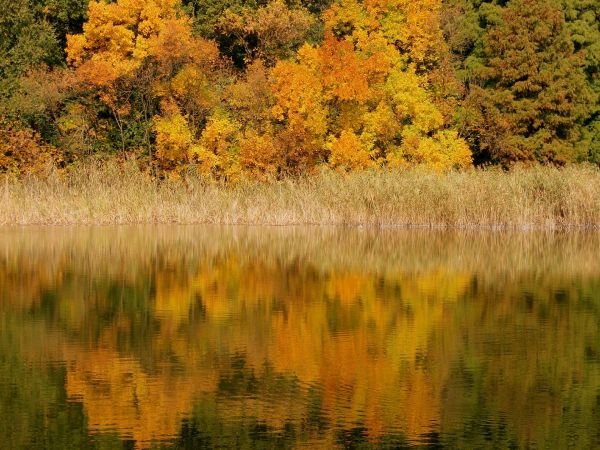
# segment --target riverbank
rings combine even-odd
[[[120,167],[115,166],[101,167],[88,165],[66,172],[17,180],[5,178],[0,183],[0,226],[29,225],[116,224],[156,223],[203,224],[393,226],[436,227],[486,227],[516,229],[541,228],[549,229],[600,228],[600,170],[586,166],[573,166],[562,169],[547,167],[520,168],[507,173],[496,169],[455,172],[443,175],[416,170],[400,171],[379,170],[344,175],[331,172],[324,172],[314,176],[268,183],[245,181],[228,185],[191,176],[179,179],[156,182],[132,166]]]

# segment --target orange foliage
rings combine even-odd
[[[350,130],[343,130],[339,138],[335,139],[331,144],[331,152],[329,161],[332,166],[346,171],[358,169],[364,169],[373,165],[373,162],[368,151],[357,135]]]
[[[16,175],[33,174],[42,172],[56,166],[60,161],[59,153],[57,149],[44,143],[35,132],[15,125],[0,117],[0,174],[5,173]]]
[[[89,3],[88,18],[82,34],[67,36],[67,61],[76,68],[84,80],[96,86],[108,86],[120,77],[130,74],[140,66],[147,57],[154,57],[168,69],[176,62],[189,61],[214,60],[218,58],[218,51],[214,45],[192,36],[190,19],[180,15],[180,1],[174,0],[159,1],[121,0],[114,3],[107,3],[100,1],[93,1]]]
[[[439,16],[440,0],[426,0],[424,4],[398,0],[374,0],[361,3],[354,0],[340,0],[324,13],[326,33],[324,42],[318,47],[304,46],[298,51],[297,62],[279,62],[273,70],[273,93],[277,101],[273,111],[277,119],[286,121],[288,130],[280,135],[286,150],[291,148],[293,138],[300,149],[308,137],[313,146],[308,148],[315,154],[324,149],[329,165],[346,170],[360,170],[371,166],[375,161],[392,165],[423,165],[439,171],[471,165],[470,151],[465,141],[448,127],[449,114],[437,108],[440,103],[427,73],[438,66],[448,50],[443,41]],[[307,130],[313,131],[312,136],[306,134]]]
[[[193,137],[185,118],[176,107],[171,107],[169,112],[163,116],[157,116],[154,120],[154,124],[156,132],[156,156],[163,166],[174,168],[176,164],[187,161],[192,143]]]
[[[227,101],[229,106],[244,127],[250,127],[261,131],[265,131],[271,128],[272,114],[272,109],[274,105],[274,99],[269,80],[269,72],[261,60],[257,60],[251,64],[247,68],[242,79],[229,86],[226,92]]]
[[[239,159],[237,156],[239,145],[239,125],[225,112],[217,109],[209,118],[199,140],[190,150],[192,156],[200,165],[201,169],[204,174],[210,174],[232,180],[239,178],[240,173]]]
[[[327,129],[327,112],[324,105],[322,82],[312,68],[300,63],[284,61],[278,63],[272,71],[272,91],[277,103],[272,110],[274,118],[283,122],[291,129],[297,130],[302,129],[311,133],[315,136],[323,136]]]
[[[273,1],[251,13],[250,9],[225,11],[220,26],[230,29],[247,46],[252,35],[260,41],[244,73],[234,77],[225,72],[215,43],[193,36],[190,19],[183,14],[179,0],[120,0],[115,3],[92,2],[83,34],[68,37],[67,56],[80,80],[97,88],[101,99],[111,108],[125,147],[123,117],[134,117],[131,95],[137,89],[143,92],[144,117],[154,118],[156,157],[163,168],[173,169],[190,161],[198,162],[203,173],[236,180],[243,171],[260,179],[309,172],[322,163],[343,170],[362,170],[375,165],[423,165],[439,171],[470,165],[470,155],[465,141],[450,126],[452,104],[441,100],[444,85],[452,82],[453,72],[439,69],[449,60],[440,25],[440,0],[423,0],[415,3],[407,0],[337,0],[323,14],[325,37],[320,45],[302,44],[294,58],[284,59],[313,22],[305,9],[288,7],[283,1]],[[159,114],[151,106],[159,103],[173,106],[175,113],[164,107]]]
[[[323,83],[330,95],[343,101],[355,101],[359,103],[363,103],[369,99],[372,95],[369,88],[367,68],[364,61],[360,59],[353,46],[350,42],[337,40],[329,33],[319,50],[319,54],[321,65],[321,75]]]
[[[276,175],[278,169],[281,165],[278,145],[272,135],[268,134],[260,135],[252,130],[248,130],[240,141],[240,160],[243,168],[255,177],[259,179],[269,179]]]

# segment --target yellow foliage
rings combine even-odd
[[[372,166],[373,162],[368,151],[355,133],[350,130],[343,130],[339,138],[333,140],[330,146],[331,152],[329,161],[332,166],[342,170],[350,170],[365,169]]]
[[[274,119],[280,123],[282,127],[277,135],[278,141],[281,147],[281,153],[286,156],[284,164],[288,172],[299,173],[309,171],[315,166],[319,159],[319,155],[323,148],[328,127],[327,118],[328,111],[326,107],[321,79],[311,66],[289,61],[279,61],[271,73],[271,91],[275,100],[275,105],[271,111]],[[303,55],[315,55],[306,45]]]
[[[305,128],[315,135],[324,135],[327,129],[327,112],[323,103],[323,90],[321,81],[311,68],[305,65],[282,60],[273,68],[271,79],[271,88],[277,104],[272,109],[274,118],[281,121],[286,121],[289,127],[293,129]]]
[[[200,144],[208,150],[215,154],[220,156],[226,154],[237,137],[237,132],[239,128],[229,117],[222,113],[216,113],[210,117],[200,139]]]
[[[269,74],[263,62],[258,60],[250,64],[247,68],[243,78],[229,87],[226,92],[228,103],[240,121],[245,125],[258,129],[269,128],[272,117],[272,109],[274,100],[269,83]]]
[[[101,99],[113,109],[117,108],[115,100],[120,93],[114,82],[122,78],[134,79],[143,62],[151,58],[157,63],[157,71],[153,78],[172,77],[182,65],[194,63],[196,72],[192,74],[184,73],[178,82],[177,90],[180,97],[184,94],[183,90],[186,86],[186,79],[214,69],[219,60],[219,52],[216,43],[192,36],[191,19],[181,15],[181,5],[179,0],[120,0],[115,3],[100,1],[90,1],[88,12],[89,19],[84,25],[82,34],[67,35],[67,62],[76,69],[75,73],[82,82],[101,89]],[[157,93],[165,89],[155,81]],[[186,95],[193,95],[197,93],[192,91]]]
[[[296,53],[296,60],[288,58],[311,26],[313,19],[304,8],[288,6],[283,0],[272,1],[252,12],[247,8],[226,12],[219,24],[246,45],[248,36],[258,40],[256,49],[246,49],[254,57],[264,57],[266,64],[257,58],[239,78],[218,70],[222,63],[215,43],[193,36],[190,18],[182,13],[181,0],[118,0],[114,3],[93,0],[89,7],[89,17],[82,34],[68,36],[67,58],[81,80],[99,89],[100,99],[110,107],[117,122],[134,113],[129,95],[119,98],[119,80],[126,80],[129,87],[145,82],[154,97],[150,102],[167,99],[177,105],[177,112],[165,112],[154,120],[156,135],[156,156],[160,161],[175,163],[195,159],[204,173],[232,179],[244,169],[259,179],[277,174],[309,172],[329,155],[328,164],[342,170],[355,170],[386,162],[391,165],[422,164],[439,170],[470,165],[471,156],[466,144],[450,127],[451,112],[440,99],[440,92],[452,83],[453,73],[440,69],[449,56],[442,32],[440,12],[442,0],[336,0],[323,14],[325,40],[319,45],[304,44]]]
[[[172,91],[176,97],[183,100],[188,96],[192,97],[192,101],[196,102],[200,107],[209,108],[215,103],[214,94],[205,74],[201,72],[198,68],[191,65],[187,65],[181,70],[175,76],[171,81],[171,87]]]
[[[333,133],[339,130],[350,129],[357,132],[363,127],[365,119],[365,115],[369,113],[369,105],[365,104],[359,104],[355,102],[341,102],[338,106],[337,114],[335,118],[335,122],[332,124],[330,133]]]
[[[305,137],[301,130],[311,130],[315,136],[327,135],[327,148],[330,152],[329,164],[345,171],[369,167],[379,158],[393,165],[408,164],[423,164],[437,170],[470,165],[471,157],[467,144],[454,132],[448,131],[447,119],[438,107],[428,74],[424,72],[438,63],[440,55],[448,49],[444,46],[439,16],[440,0],[426,0],[419,2],[404,0],[338,0],[324,14],[325,40],[319,47],[303,46],[298,52],[298,62],[279,62],[273,71],[272,77],[276,102],[273,112],[277,119],[285,122],[289,129],[285,139],[295,138],[300,143]]]
[[[185,118],[178,111],[165,116],[157,116],[154,120],[154,125],[156,132],[156,157],[161,161],[165,163],[182,162],[188,160],[188,153],[192,143],[193,137]]]
[[[261,135],[253,130],[248,130],[240,141],[240,161],[243,168],[257,178],[262,179],[267,179],[276,175],[278,168],[281,164],[279,154],[279,147],[272,134],[265,134]]]
[[[377,28],[377,23],[376,19],[364,5],[357,0],[339,0],[332,5],[323,15],[325,26],[325,30],[330,32],[339,37],[354,37],[362,33],[367,33]]]
[[[199,142],[190,149],[190,154],[195,160],[199,162],[203,173],[226,177],[227,178],[238,178],[240,169],[238,154],[239,125],[221,110],[216,110],[209,118],[200,138]]]
[[[404,122],[410,121],[420,132],[427,133],[437,129],[443,126],[443,115],[438,111],[425,88],[422,85],[423,80],[414,71],[410,70],[405,71],[397,69],[390,74],[387,80],[385,87],[386,92],[389,96],[395,112],[399,120]]]
[[[377,141],[387,148],[397,136],[401,129],[401,122],[399,121],[392,108],[388,103],[381,101],[374,110],[368,112],[363,116],[364,126],[362,135],[363,139],[373,142],[373,146]]]
[[[389,41],[395,44],[409,57],[409,61],[416,63],[420,67],[424,67],[437,61],[441,53],[447,49],[440,24],[440,12],[442,4],[441,0],[395,0],[391,1],[373,0],[367,0],[367,5],[371,4],[376,9],[386,7],[380,20],[380,29]]]
[[[406,163],[422,165],[439,172],[455,169],[460,169],[469,167],[472,163],[472,158],[470,149],[467,143],[457,135],[456,131],[450,130],[439,131],[432,136],[423,136],[418,131],[414,129],[407,129],[403,134],[403,143],[401,147],[388,155],[388,162],[393,166],[400,166],[408,164]]]
[[[87,63],[94,67],[99,66],[108,72],[111,68],[114,79],[136,69],[144,58],[148,56],[150,47],[156,44],[150,41],[157,38],[161,30],[165,30],[166,20],[170,26],[176,25],[179,3],[175,0],[160,1],[122,0],[115,3],[107,3],[100,1],[91,1],[88,8],[88,20],[84,25],[83,34],[67,36],[67,61],[75,67],[81,67]]]
[[[439,55],[447,50],[443,37],[440,21],[441,0],[366,0],[362,3],[355,0],[338,0],[324,15],[326,31],[332,31],[335,35],[351,39],[361,48],[369,47],[369,41],[384,39],[387,43],[396,47],[407,62],[413,62],[420,67],[425,67],[434,63],[439,59]],[[382,49],[381,42],[377,45]]]
[[[212,82],[204,71],[197,65],[187,64],[170,80],[169,90],[171,95],[177,102],[181,109],[187,113],[190,125],[194,128],[205,119],[212,109],[218,105],[219,99]]]

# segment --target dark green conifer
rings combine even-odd
[[[546,0],[512,0],[508,2],[449,2],[447,28],[450,43],[458,58],[458,64],[467,92],[460,117],[463,133],[472,143],[478,162],[497,162],[506,165],[516,161],[532,161],[561,163],[586,159],[590,152],[590,124],[597,112],[598,94],[594,89],[588,56],[589,41],[579,45],[573,33],[575,26],[567,21],[564,4]]]

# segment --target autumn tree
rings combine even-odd
[[[223,13],[216,25],[220,38],[222,50],[234,57],[239,66],[255,58],[259,58],[271,64],[278,60],[290,57],[299,46],[306,41],[310,32],[316,21],[313,15],[300,6],[289,8],[283,0],[271,0],[266,5],[255,8],[245,7],[238,10],[228,9]]]
[[[170,108],[165,113],[165,117],[154,121],[158,128],[157,156],[165,155],[169,162],[177,153],[168,142],[173,137],[162,139],[169,120],[174,120],[175,128],[180,129],[184,122],[201,125],[215,101],[211,88],[206,85],[217,71],[219,52],[214,43],[192,36],[191,20],[183,13],[177,0],[163,2],[123,0],[116,3],[92,2],[89,9],[89,17],[82,34],[68,36],[67,58],[78,77],[83,88],[91,88],[111,113],[119,135],[119,146],[123,152],[130,146],[145,145],[150,153],[152,148],[150,133],[153,117],[160,113],[160,104],[175,104],[182,111],[174,116]],[[195,134],[193,128],[183,134]]]
[[[275,104],[275,98],[271,89],[269,70],[259,58],[249,65],[242,76],[228,87],[226,91],[227,105],[240,127],[239,156],[242,169],[256,178],[265,179],[278,176],[281,172],[285,165],[285,154],[275,135],[276,124],[273,120],[273,108]]]
[[[313,50],[308,47],[304,47],[299,51],[299,62],[285,61],[279,62],[274,68],[271,75],[271,87],[275,101],[275,105],[271,110],[278,127],[278,138],[284,155],[286,168],[294,173],[310,171],[321,158],[322,153],[328,127],[328,111],[323,99],[323,85],[315,68],[306,60],[311,58],[306,54]]]
[[[36,133],[30,129],[26,128],[0,117],[0,174],[10,174],[14,176],[41,173],[58,165],[61,161],[60,155],[56,148],[44,143]]]
[[[320,152],[306,143],[323,149],[322,158],[341,170],[361,169],[379,164],[402,165],[424,164],[439,170],[468,166],[470,162],[470,151],[436,101],[436,93],[431,75],[447,52],[439,19],[440,3],[425,2],[417,7],[411,1],[363,2],[353,0],[339,0],[324,12],[325,38],[320,46],[304,45],[298,53],[297,62],[278,62],[273,71],[273,90],[277,103],[273,110],[277,118],[284,121],[287,135],[281,133],[281,142],[291,147],[293,142],[303,142],[294,148],[317,156]],[[412,28],[412,34],[404,32]]]
[[[562,0],[568,32],[574,46],[575,51],[583,55],[585,59],[584,71],[587,82],[595,94],[597,99],[600,99],[600,4],[592,0]],[[588,148],[588,158],[595,163],[600,163],[600,100],[591,105],[591,111],[584,121],[583,133],[584,148]]]

